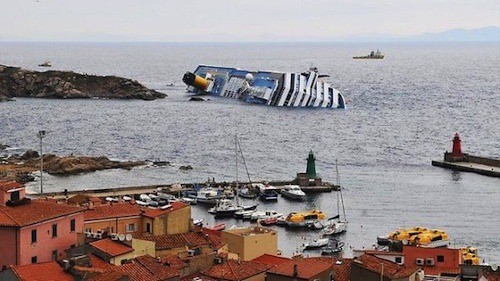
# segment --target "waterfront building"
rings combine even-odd
[[[458,276],[460,272],[460,266],[462,263],[462,255],[460,249],[457,249],[445,247],[439,247],[435,248],[411,246],[403,246],[404,264],[407,266],[417,266],[424,271],[425,276],[441,277],[442,276]]]
[[[170,207],[165,209],[159,208],[154,209],[131,203],[117,203],[97,205],[89,204],[84,213],[84,232],[93,234],[95,233],[122,234],[129,234],[136,238],[147,235],[157,235],[187,233],[190,229],[191,225],[191,210],[190,205],[180,202],[173,202]]]
[[[419,272],[419,268],[415,266],[407,266],[398,264],[370,254],[364,254],[354,259],[351,263],[350,276],[350,281],[381,281],[379,280],[388,281],[409,281],[422,280],[417,278],[417,274]],[[418,278],[421,278],[420,274]]]
[[[0,271],[0,281],[17,281],[40,280],[46,280],[69,281],[73,281],[74,279],[72,275],[63,270],[58,263],[54,261],[49,261],[51,262],[46,262],[34,264],[20,265],[16,265],[2,271]]]
[[[25,265],[33,263],[42,263],[60,259],[65,249],[78,245],[77,234],[83,232],[83,208],[54,202],[44,199],[30,200],[26,196],[24,187],[16,182],[10,182],[0,182],[0,239],[1,243],[0,268],[15,265]]]
[[[272,229],[259,227],[249,227],[247,228],[236,228],[222,231],[222,241],[228,245],[229,257],[231,259],[239,259],[244,261],[248,261],[265,254],[277,255],[278,251],[278,240],[276,231]]]

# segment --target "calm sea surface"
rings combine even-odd
[[[451,140],[455,132],[460,132],[464,152],[500,158],[500,44],[381,44],[376,46],[356,44],[80,44],[0,43],[0,63],[38,70],[37,64],[50,59],[54,68],[92,74],[130,77],[169,95],[166,99],[153,101],[75,100],[52,100],[24,99],[0,104],[0,142],[20,150],[37,147],[36,132],[42,128],[49,132],[43,144],[46,152],[60,154],[105,155],[115,159],[146,159],[172,161],[172,167],[139,167],[130,171],[112,170],[70,177],[46,177],[45,190],[54,191],[166,183],[201,181],[213,176],[217,180],[234,180],[234,133],[239,135],[252,180],[290,179],[305,168],[307,154],[312,148],[317,158],[317,170],[325,180],[335,181],[335,159],[338,159],[341,182],[345,187],[345,199],[349,231],[339,238],[347,244],[346,255],[351,255],[350,248],[371,247],[377,237],[399,227],[424,226],[446,230],[456,246],[471,245],[478,247],[486,262],[500,263],[500,179],[442,169],[430,165],[431,159],[441,159],[443,151],[451,149]],[[239,102],[213,98],[208,102],[188,102],[181,79],[184,71],[193,71],[199,63],[263,70],[302,71],[316,65],[350,102],[347,110],[321,110],[277,108],[244,104]],[[335,214],[336,193],[313,195],[305,202],[292,204],[281,198],[279,203],[258,207],[275,209],[285,213],[314,207]],[[286,255],[292,254],[305,237],[315,237],[316,233],[279,230],[280,247]],[[381,48],[388,56],[383,60],[351,60],[352,56],[368,53],[373,48]],[[193,207],[193,216],[214,224],[214,220],[201,206]],[[195,170],[180,172],[177,167],[191,164]],[[33,193],[38,186],[35,182],[29,187]],[[229,225],[246,223],[230,221]]]

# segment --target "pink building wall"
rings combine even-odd
[[[16,241],[17,229],[12,227],[1,227],[0,230],[0,271],[4,265],[8,267],[11,265],[16,265],[16,249],[17,245]]]
[[[20,265],[31,264],[31,259],[33,256],[37,256],[37,263],[52,261],[52,251],[57,250],[58,254],[58,259],[60,259],[64,253],[64,250],[69,248],[73,245],[78,246],[77,233],[83,233],[83,213],[66,216],[30,226],[21,228],[20,232],[19,247],[20,251],[18,253]],[[33,229],[37,229],[37,242],[32,244],[31,241],[31,232]],[[52,237],[52,225],[57,223],[57,237]],[[70,221],[75,218],[75,231],[71,232],[70,229]]]

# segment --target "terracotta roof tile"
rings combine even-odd
[[[195,279],[199,281],[219,281],[216,279],[205,276],[200,273],[195,273],[181,278],[181,281],[191,281]]]
[[[372,255],[364,254],[353,260],[355,264],[373,272],[380,274],[382,270],[382,263],[384,266],[383,273],[385,277],[392,278],[402,278],[410,276],[419,269],[415,266],[409,267],[385,260]]]
[[[181,202],[173,202],[169,204],[171,205],[171,207],[166,209],[156,208],[146,208],[143,214],[141,215],[148,217],[153,218],[164,215],[173,211],[178,210],[187,206],[189,206],[188,204]]]
[[[222,233],[221,231],[217,231],[204,228],[202,228],[201,231],[205,236],[208,240],[214,249],[219,249],[225,244],[222,240]]]
[[[25,204],[11,207],[9,206],[0,206],[0,226],[11,226],[22,227],[33,224],[56,218],[63,216],[81,212],[84,210],[81,208],[60,203],[53,203],[41,199],[39,200],[33,200]]]
[[[109,239],[111,238],[108,238],[99,240],[90,243],[91,246],[103,252],[108,254],[112,257],[114,257],[128,253],[134,251],[132,247],[129,246],[114,240]]]
[[[85,209],[84,214],[84,220],[87,221],[103,219],[116,218],[135,216],[139,216],[141,213],[141,208],[139,205],[135,205],[128,203],[118,203],[116,204],[106,204],[94,206],[90,209]]]
[[[248,261],[242,261],[228,260],[226,263],[215,265],[208,269],[202,272],[202,274],[217,280],[243,280],[259,274],[266,271],[269,267],[269,266],[259,263]]]
[[[23,188],[23,185],[15,181],[0,181],[0,191],[2,191],[7,192],[7,191],[12,189]]]
[[[291,262],[285,262],[270,269],[269,273],[286,276],[293,276],[295,264],[296,266],[297,264],[298,276],[296,277],[301,278],[308,279],[329,269],[333,267],[335,261],[331,258],[316,257],[314,258],[304,258],[292,259]]]
[[[13,272],[17,275],[20,280],[41,281],[51,280],[66,281],[74,280],[73,276],[66,272],[61,268],[57,262],[51,260],[51,262],[32,264],[12,267]]]
[[[210,242],[203,233],[199,232],[187,232],[189,233],[173,234],[162,235],[154,236],[145,236],[140,239],[151,241],[153,241],[157,244],[155,246],[156,250],[162,250],[169,249],[178,248],[186,246],[189,248],[195,248],[204,245],[210,245]]]
[[[95,281],[112,281],[117,280],[117,278],[111,279],[108,278],[109,275],[112,275],[120,277],[127,276],[129,277],[131,281],[160,281],[169,279],[181,275],[177,269],[170,268],[158,262],[155,258],[148,256],[144,256],[136,258],[131,262],[120,266],[117,266],[88,280]]]
[[[333,267],[334,275],[334,280],[337,281],[348,281],[350,280],[350,276],[352,259],[346,259],[341,258],[337,259],[334,259],[335,262]]]
[[[432,266],[422,266],[423,271],[424,269],[424,274],[427,275],[436,276],[444,274],[452,274],[450,275],[456,274],[460,274],[460,268],[459,266],[451,268],[447,268]]]
[[[115,267],[115,265],[107,263],[107,262],[97,256],[93,254],[88,255],[90,256],[92,268],[107,270]]]
[[[161,262],[166,265],[173,268],[179,269],[179,270],[187,267],[188,266],[187,263],[182,260],[177,256],[173,255],[167,255],[169,256],[165,256],[161,257]]]
[[[287,262],[293,262],[293,260],[289,258],[283,257],[268,254],[264,254],[252,260],[252,262],[256,262],[266,264],[272,266],[277,266]]]

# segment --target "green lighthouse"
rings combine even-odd
[[[315,160],[316,160],[312,151],[313,150],[311,150],[307,159],[307,165],[306,174],[309,179],[316,179],[317,177],[315,164]]]

